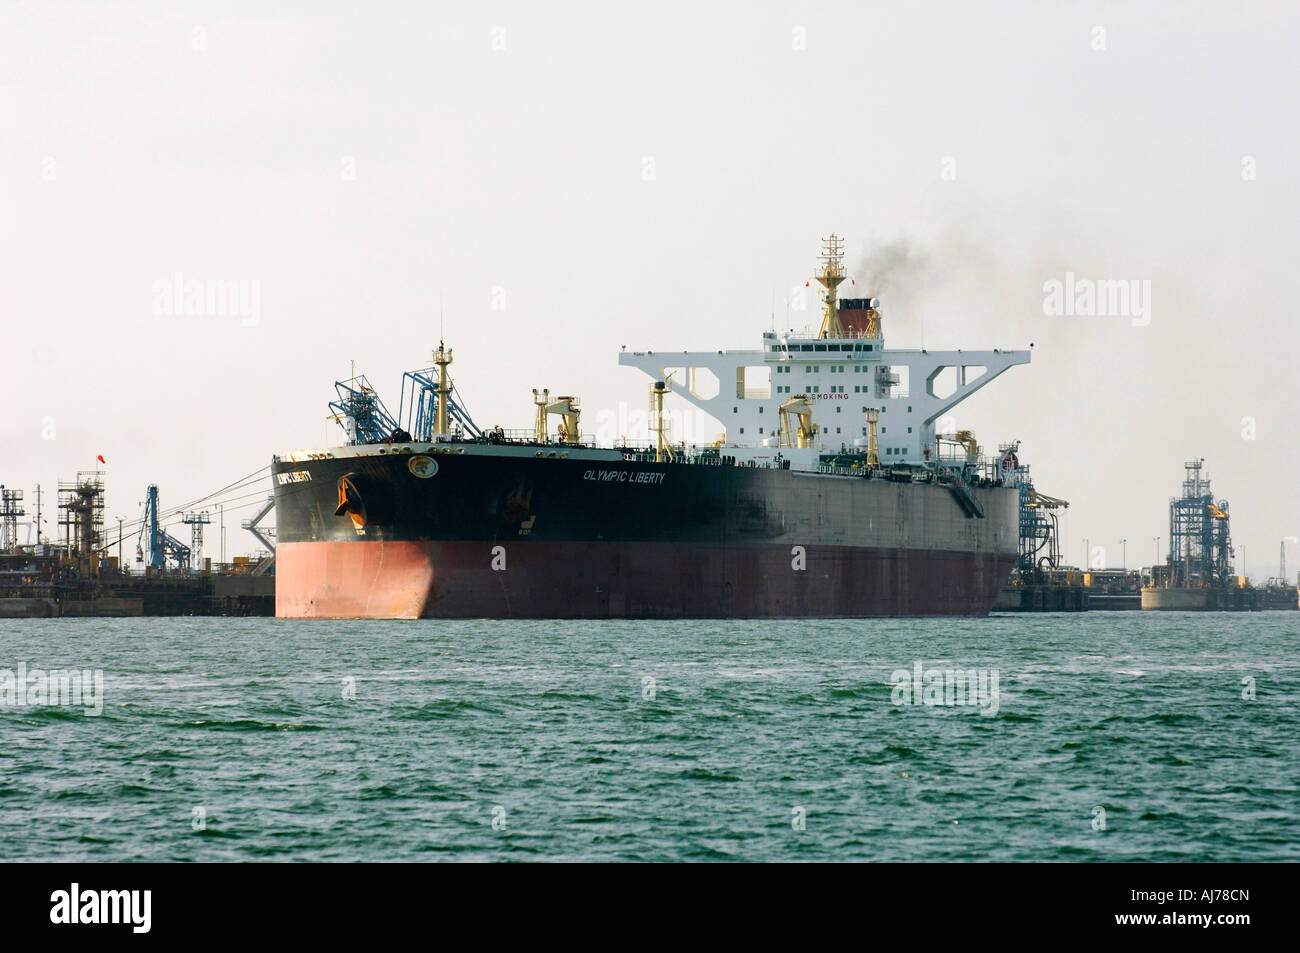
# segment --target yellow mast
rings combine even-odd
[[[447,435],[449,431],[448,422],[450,397],[452,388],[448,378],[447,368],[453,359],[451,350],[445,349],[441,339],[438,349],[434,352],[433,359],[438,368],[439,376],[437,391],[437,410],[434,428],[434,435]]]
[[[547,408],[550,401],[548,388],[540,391],[533,389],[534,401],[536,408],[535,435],[536,441],[540,443],[548,443],[548,415]]]
[[[840,320],[837,302],[837,286],[847,277],[842,262],[843,255],[842,239],[833,233],[829,238],[824,238],[821,258],[823,266],[815,277],[826,290],[824,297],[826,308],[819,334],[820,338],[843,338],[845,334]]]
[[[866,410],[866,420],[868,427],[867,458],[866,462],[869,467],[880,467],[879,450],[877,432],[877,425],[879,418],[879,409],[871,408]]]
[[[663,408],[665,395],[670,389],[669,381],[666,379],[661,381],[654,381],[650,387],[651,401],[651,420],[650,429],[657,434],[656,453],[655,461],[661,463],[674,459],[674,455],[666,440]]]

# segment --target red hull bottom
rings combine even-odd
[[[807,548],[802,570],[793,547],[777,544],[728,548],[689,544],[592,542],[464,542],[322,541],[280,544],[276,556],[276,616],[283,618],[666,618],[987,615],[1014,564],[1015,554],[828,546]]]

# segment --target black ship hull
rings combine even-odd
[[[955,495],[939,485],[775,468],[623,460],[617,452],[447,444],[292,454],[274,461],[277,518],[276,615],[291,618],[653,618],[986,615],[1016,561],[1017,490],[993,486],[970,489],[984,516],[972,516]]]

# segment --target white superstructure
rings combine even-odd
[[[740,459],[760,459],[778,452],[796,464],[816,463],[818,454],[865,448],[868,435],[867,410],[878,410],[879,465],[922,464],[937,458],[935,423],[949,410],[1014,365],[1029,363],[1029,350],[938,351],[922,349],[886,350],[876,299],[838,299],[834,288],[844,279],[838,238],[831,236],[817,280],[825,286],[826,315],[817,335],[766,332],[760,349],[695,352],[623,351],[619,364],[638,368],[659,381],[674,369],[684,369],[685,379],[674,386],[675,395],[720,421],[725,429],[724,443]],[[810,446],[801,450],[781,434],[781,405],[805,395],[816,431]]]

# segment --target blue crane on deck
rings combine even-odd
[[[404,373],[398,415],[394,418],[364,375],[357,375],[346,381],[335,381],[336,399],[330,402],[331,416],[347,431],[349,444],[371,444],[385,442],[432,441],[436,433],[441,390],[440,371],[445,372],[445,363],[450,363],[450,355],[440,347],[434,359],[444,361],[444,367],[432,366]],[[466,437],[479,438],[483,433],[462,405],[452,395],[453,389],[447,384],[447,416]]]

